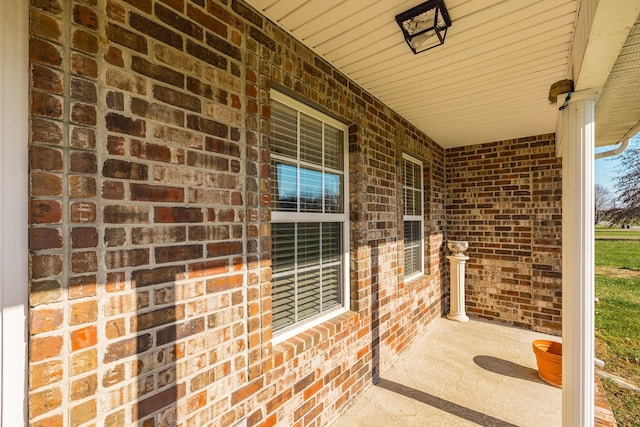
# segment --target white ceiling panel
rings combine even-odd
[[[557,106],[550,106],[546,97],[553,82],[567,78],[571,46],[580,0],[444,0],[453,22],[443,46],[415,55],[409,50],[395,21],[395,15],[421,3],[402,0],[247,0],[251,5],[314,51],[444,147],[466,145],[554,132],[557,118]],[[629,73],[637,73],[640,54],[640,28],[630,35],[612,75],[623,74],[621,81],[629,81]],[[605,98],[607,105],[612,106],[614,102]]]

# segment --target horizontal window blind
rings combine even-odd
[[[346,266],[348,255],[347,235],[348,217],[345,206],[345,196],[347,169],[345,164],[346,126],[296,101],[272,91],[271,112],[271,168],[270,177],[272,224],[271,228],[272,244],[272,328],[276,338],[312,325],[327,316],[346,310],[348,301]]]
[[[403,155],[403,185],[404,207],[404,277],[408,278],[419,275],[423,272],[424,259],[423,240],[423,206],[422,163],[415,159],[407,155]]]

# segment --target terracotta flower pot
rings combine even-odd
[[[549,384],[558,387],[562,387],[562,344],[557,342],[546,340],[533,340],[533,348],[538,368],[539,377]]]

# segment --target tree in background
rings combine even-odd
[[[615,223],[622,224],[627,224],[632,221],[640,219],[640,133],[632,139],[632,145],[620,155],[620,164],[617,170],[618,174],[615,179],[617,194],[616,202],[617,208],[612,211],[612,219]]]
[[[610,207],[612,198],[611,192],[604,186],[600,184],[595,184],[595,188],[594,201],[595,211],[594,216],[595,224],[597,224],[604,220]]]

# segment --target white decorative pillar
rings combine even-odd
[[[594,111],[596,94],[578,92],[573,94],[571,101],[562,113],[563,133],[561,150],[562,158],[562,307],[563,365],[562,371],[563,393],[563,427],[583,426],[592,426],[594,422],[594,222],[594,175],[595,115]]]
[[[462,253],[468,248],[468,242],[464,241],[448,241],[448,248],[454,253],[446,258],[450,260],[450,310],[447,316],[448,319],[460,322],[468,322],[469,320],[465,310],[465,263],[470,258]]]

